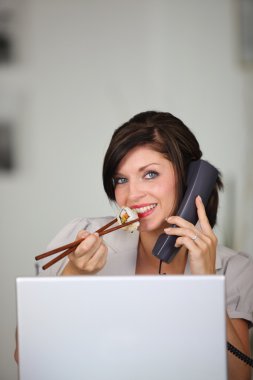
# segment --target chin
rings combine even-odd
[[[142,222],[141,220],[140,226],[138,230],[140,231],[138,232],[153,232],[157,231],[158,234],[160,234],[164,232],[163,230],[167,224],[163,222],[165,221],[155,222],[157,221],[146,220],[145,222],[144,218]]]

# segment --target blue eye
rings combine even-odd
[[[127,179],[123,177],[115,177],[117,178],[113,178],[114,187],[115,186],[118,184],[123,184],[127,182]]]
[[[147,179],[151,179],[156,178],[159,174],[155,171],[149,171],[145,174],[145,178]]]

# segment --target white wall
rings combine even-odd
[[[16,378],[16,367],[12,360],[12,352],[14,348],[15,308],[15,277],[34,274],[34,256],[45,249],[48,242],[65,223],[77,216],[94,216],[111,214],[111,209],[102,189],[101,168],[104,152],[114,129],[134,114],[141,111],[151,109],[168,111],[183,119],[196,134],[202,146],[204,157],[220,168],[227,186],[221,203],[218,233],[221,241],[234,247],[250,251],[253,243],[250,228],[253,219],[252,164],[252,88],[253,74],[251,68],[242,66],[239,61],[238,36],[238,8],[232,0],[127,0],[88,1],[82,0],[20,0],[18,10],[18,44],[19,62],[8,70],[0,70],[0,90],[15,100],[15,112],[17,139],[17,169],[11,174],[0,173],[0,243],[1,265],[0,289],[1,311],[0,338],[0,380],[12,380]]]

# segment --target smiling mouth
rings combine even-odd
[[[156,202],[155,204],[153,204],[143,207],[137,208],[133,208],[133,210],[135,210],[140,217],[143,214],[145,214],[153,209],[157,206]]]

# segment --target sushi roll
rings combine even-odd
[[[123,206],[125,207],[121,208],[117,218],[119,224],[125,224],[123,223],[129,222],[138,218],[138,215],[136,211],[128,207]],[[139,227],[140,223],[138,221],[134,223],[122,228],[123,229],[127,231],[133,232],[134,231]]]

